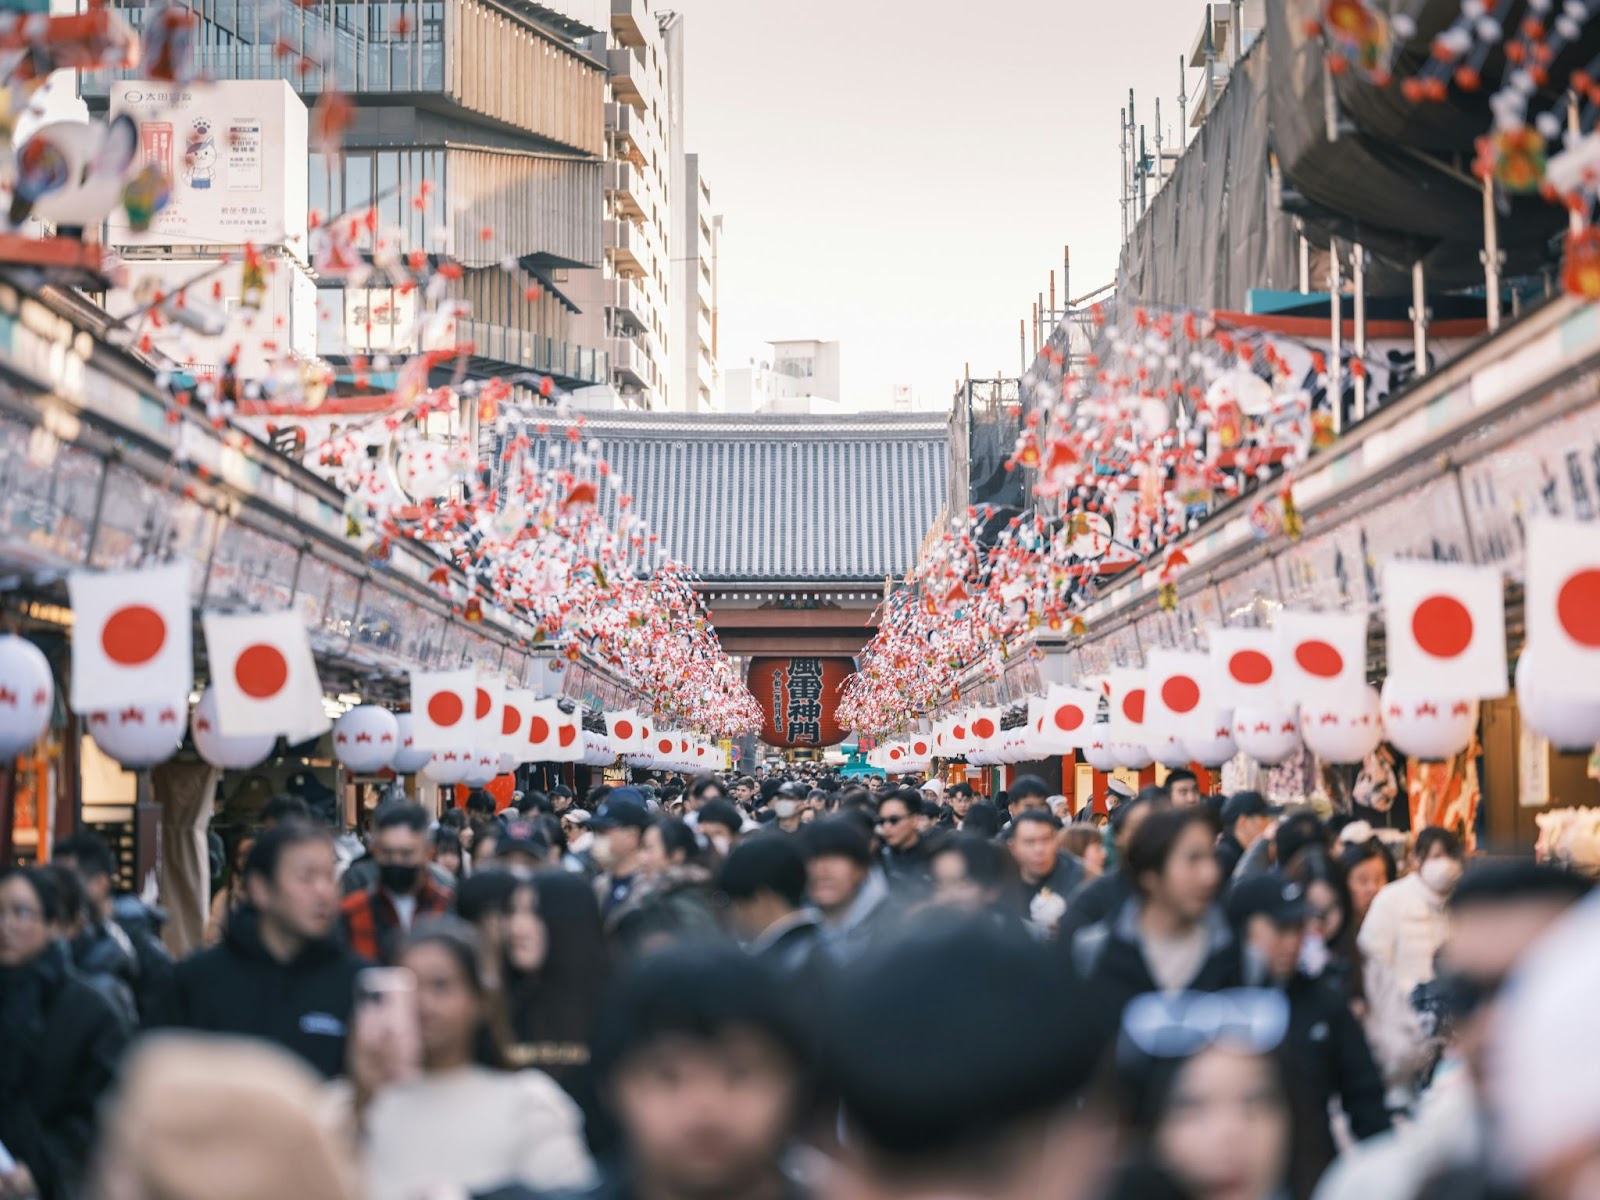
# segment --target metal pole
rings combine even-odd
[[[1139,128],[1139,199],[1141,220],[1148,210],[1148,196],[1147,185],[1149,173],[1145,165],[1147,160],[1147,149],[1145,139],[1145,128],[1142,124]]]
[[[1366,319],[1366,258],[1364,246],[1356,242],[1352,248],[1354,300],[1354,324],[1353,357],[1364,366],[1367,344]],[[1357,372],[1355,379],[1355,390],[1354,419],[1359,422],[1366,416],[1366,397],[1367,377],[1364,369]]]
[[[1026,374],[1028,367],[1026,320],[1019,320],[1019,355],[1020,367],[1019,374]]]
[[[1155,155],[1155,170],[1158,189],[1163,180],[1163,138],[1159,95],[1155,101],[1155,131],[1154,135]]]
[[[1427,355],[1429,314],[1426,302],[1426,283],[1424,263],[1419,259],[1414,262],[1412,270],[1413,298],[1410,314],[1413,325],[1417,376],[1421,377],[1429,373]]]
[[[1177,98],[1180,110],[1179,147],[1180,153],[1186,146],[1188,125],[1187,108],[1188,102],[1186,77],[1187,65],[1185,58],[1181,53],[1179,58],[1180,68],[1180,86]]]
[[[1242,0],[1232,0],[1230,18],[1231,63],[1237,64],[1243,56],[1243,7]]]
[[[1336,238],[1330,237],[1330,261],[1329,272],[1331,329],[1329,367],[1327,392],[1330,402],[1334,433],[1342,433],[1344,426],[1342,387],[1342,355],[1343,351],[1342,328],[1342,268]]]
[[[1480,256],[1484,267],[1486,296],[1486,322],[1489,333],[1497,331],[1501,322],[1500,268],[1502,256],[1499,248],[1497,216],[1495,202],[1495,185],[1492,177],[1486,177],[1483,182],[1484,246]]]
[[[1121,173],[1121,198],[1120,203],[1122,214],[1122,241],[1126,242],[1129,235],[1128,206],[1129,202],[1128,171],[1128,132],[1127,109],[1123,108],[1120,113],[1120,146],[1122,158]]]
[[[1214,33],[1214,19],[1210,5],[1208,2],[1205,30],[1206,34],[1205,59],[1205,95],[1202,102],[1205,118],[1209,118],[1215,98],[1216,68]]]

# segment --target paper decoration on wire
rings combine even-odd
[[[112,709],[185,696],[193,689],[192,615],[190,598],[191,572],[187,562],[149,569],[111,572],[73,571],[67,579],[73,612],[71,706],[76,713]]]
[[[501,753],[513,755],[518,763],[530,761],[528,753],[528,732],[529,716],[536,701],[531,691],[508,688],[503,692],[499,724]]]
[[[1600,523],[1539,518],[1530,522],[1527,531],[1525,614],[1528,645],[1538,647],[1541,662],[1556,669],[1540,673],[1539,690],[1554,696],[1581,699],[1600,699]]]
[[[1145,710],[1145,741],[1153,748],[1170,739],[1181,739],[1201,732],[1214,714],[1211,658],[1206,653],[1156,648],[1148,652],[1146,669],[1147,691]]]
[[[564,762],[578,762],[584,758],[585,746],[581,724],[582,709],[578,707],[573,714],[563,713],[556,699],[538,700],[529,706],[527,721],[527,747],[522,754],[525,761]]]
[[[477,682],[475,672],[470,668],[441,672],[411,672],[412,750],[435,752],[469,751],[473,749],[476,723],[474,712]]]
[[[612,749],[621,755],[635,752],[645,745],[649,725],[637,710],[629,709],[605,714],[606,726]]]
[[[1340,710],[1350,707],[1349,702],[1361,696],[1367,684],[1365,675],[1368,628],[1367,613],[1320,613],[1284,609],[1275,619],[1274,630],[1277,636],[1277,662],[1281,665],[1280,697],[1292,703],[1313,704]]]
[[[1119,668],[1110,672],[1108,681],[1110,740],[1114,743],[1142,743],[1146,731],[1145,720],[1147,707],[1146,672],[1137,669]]]
[[[1241,706],[1276,709],[1279,705],[1280,674],[1277,663],[1277,635],[1270,629],[1242,627],[1214,627],[1209,632],[1209,645],[1218,706],[1223,709],[1235,709]]]
[[[1398,680],[1406,694],[1453,698],[1497,698],[1508,693],[1503,580],[1499,568],[1394,559],[1385,566],[1382,583],[1386,618],[1386,656],[1389,679]]]
[[[307,629],[294,611],[269,614],[203,614],[202,621],[212,682],[216,692],[218,723],[222,734],[229,737],[289,733],[308,735],[320,715],[322,733],[331,724],[322,707],[323,694]]]
[[[969,735],[972,741],[972,748],[982,753],[992,749],[1000,742],[1002,710],[997,707],[980,707],[972,710],[967,714]]]
[[[1030,701],[1030,721],[1042,746],[1056,753],[1067,753],[1086,745],[1098,712],[1101,696],[1099,692],[1086,688],[1052,685],[1036,710]]]
[[[480,751],[493,750],[498,753],[502,738],[501,729],[505,685],[500,681],[479,673],[476,679],[473,706],[474,731],[471,745]]]

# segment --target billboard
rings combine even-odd
[[[829,746],[842,742],[849,733],[838,721],[836,714],[844,683],[855,670],[854,660],[847,658],[756,658],[751,662],[746,683],[763,710],[764,722],[759,738],[768,745],[786,749]]]
[[[144,231],[134,231],[120,207],[111,214],[107,241],[114,246],[170,245],[191,247],[225,245],[288,246],[300,259],[306,259],[308,168],[308,110],[285,80],[229,81],[184,86],[133,80],[111,84],[110,114],[129,114],[139,127],[140,161],[157,165],[170,181],[171,200]]]

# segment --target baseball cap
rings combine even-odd
[[[595,811],[590,823],[595,830],[609,829],[618,827],[647,828],[653,821],[642,792],[636,788],[625,786],[614,789]]]
[[[1108,795],[1116,796],[1123,800],[1132,799],[1136,794],[1134,789],[1124,781],[1113,777],[1108,779],[1107,786]]]
[[[497,857],[514,852],[522,852],[541,859],[547,856],[550,850],[549,841],[533,822],[519,820],[506,823],[504,837],[498,844],[496,850]]]
[[[1278,924],[1291,924],[1306,920],[1310,907],[1301,884],[1286,879],[1274,871],[1259,874],[1242,879],[1232,887],[1226,898],[1226,906],[1229,917],[1237,925],[1241,925],[1252,916],[1263,915]]]
[[[560,814],[560,819],[565,822],[581,825],[588,825],[591,821],[591,814],[585,809],[574,807]]]
[[[1271,805],[1261,793],[1254,791],[1241,791],[1229,796],[1223,805],[1222,816],[1224,824],[1230,826],[1238,819],[1249,816],[1276,816],[1282,811],[1279,807]]]

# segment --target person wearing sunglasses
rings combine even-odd
[[[929,857],[919,822],[924,810],[924,801],[913,789],[901,789],[889,793],[880,801],[875,832],[881,845],[877,855],[886,879],[895,889],[921,893],[928,889],[930,877]]]
[[[1154,1196],[1186,1197],[1190,1200],[1283,1200],[1306,1195],[1289,1187],[1290,1166],[1299,1156],[1301,1122],[1296,1118],[1307,1109],[1295,1086],[1292,1062],[1282,1051],[1292,1015],[1284,996],[1272,990],[1232,989],[1214,993],[1153,993],[1138,997],[1125,1009],[1116,1046],[1116,1086],[1130,1153],[1110,1195],[1115,1200],[1141,1200]]]
[[[1076,973],[1104,997],[1112,1012],[1120,1012],[1136,997],[1147,992],[1212,991],[1237,986],[1243,976],[1240,948],[1226,917],[1216,903],[1221,877],[1215,853],[1216,825],[1208,808],[1155,810],[1138,828],[1127,848],[1125,870],[1136,891],[1118,910],[1102,921],[1075,930],[1067,943],[1070,960]]]
[[[1293,1165],[1298,1192],[1306,1193],[1336,1156],[1336,1142],[1328,1115],[1331,1101],[1336,1097],[1355,1138],[1367,1139],[1390,1129],[1384,1085],[1359,1022],[1355,1018],[1339,985],[1327,977],[1313,977],[1303,968],[1303,948],[1314,909],[1303,884],[1273,871],[1240,881],[1230,891],[1225,905],[1243,944],[1246,982],[1280,991],[1290,1009],[1285,1044],[1303,1090],[1322,1120],[1307,1120],[1302,1149]]]

